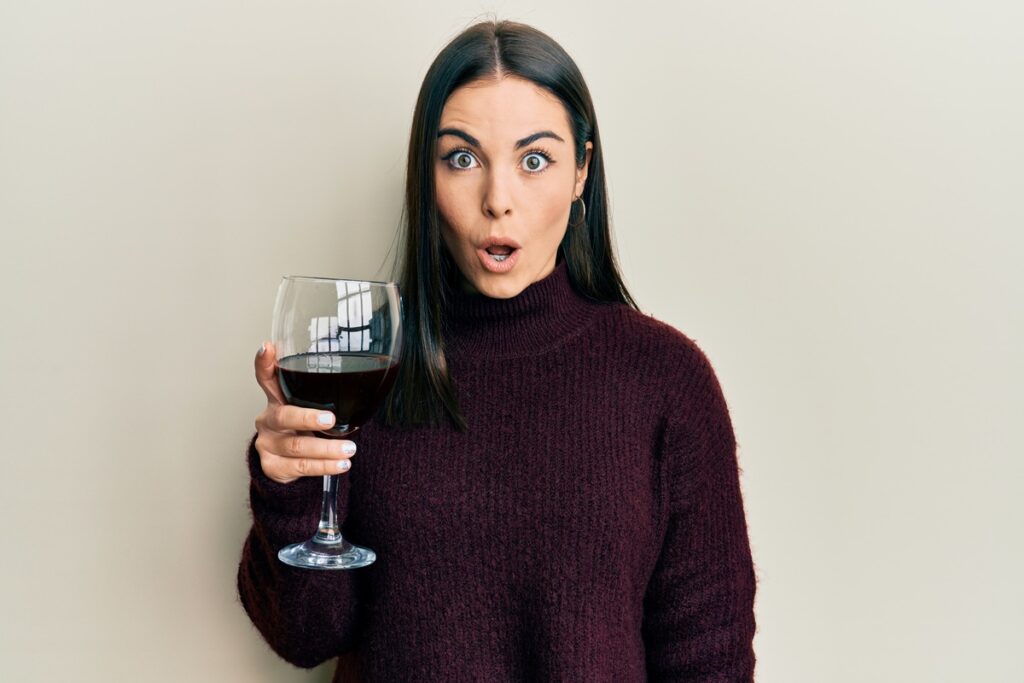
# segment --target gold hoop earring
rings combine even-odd
[[[579,201],[581,206],[581,210],[582,214],[577,224],[585,224],[586,220],[586,208],[584,200],[582,198],[582,194],[576,198],[573,202]]]

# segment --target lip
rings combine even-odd
[[[484,269],[492,273],[500,274],[509,272],[515,265],[522,248],[516,241],[506,238],[497,237],[486,240],[477,250],[478,256]],[[493,260],[486,250],[495,245],[506,246],[513,248],[512,252],[504,261],[498,262]]]
[[[511,247],[515,249],[520,249],[521,245],[513,239],[504,237],[492,237],[485,240],[479,247],[480,249],[485,250],[490,247],[498,245]]]

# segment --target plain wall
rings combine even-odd
[[[694,338],[712,360],[732,411],[757,574],[758,680],[764,683],[1019,681],[1024,635],[1022,372],[1022,201],[1024,4],[1009,1],[687,2],[300,2],[7,0],[0,5],[0,233],[2,405],[0,678],[6,681],[328,681],[331,665],[305,672],[275,658],[251,625],[236,598],[235,568],[249,523],[243,450],[264,399],[252,376],[252,355],[269,332],[273,294],[283,273],[381,278],[400,218],[406,147],[416,92],[431,60],[450,37],[486,13],[531,23],[559,40],[580,66],[593,92],[605,151],[623,274],[644,309]]]

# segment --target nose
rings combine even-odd
[[[488,175],[484,192],[482,209],[485,214],[494,219],[510,214],[512,209],[512,196],[511,179],[507,178],[505,173],[500,170],[492,170]]]

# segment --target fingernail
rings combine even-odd
[[[258,355],[261,356],[264,354],[265,350],[265,343],[262,343],[258,350]]]
[[[328,425],[332,424],[333,420],[333,415],[330,413],[320,413],[317,417],[317,422],[322,425]]]
[[[350,441],[343,442],[342,449],[343,453],[351,456],[355,454],[357,449],[356,444]]]
[[[350,461],[346,460],[342,460],[337,462],[338,468],[344,471],[349,469],[351,465]]]

